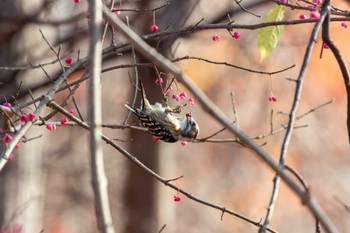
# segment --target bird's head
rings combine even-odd
[[[196,139],[199,133],[199,126],[191,115],[191,114],[186,113],[186,117],[181,123],[181,136],[184,140],[191,141],[192,141]]]

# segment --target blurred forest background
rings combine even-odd
[[[297,78],[314,23],[287,25],[277,47],[267,59],[261,62],[256,40],[256,30],[239,30],[241,37],[236,39],[225,29],[181,33],[146,41],[170,59],[191,56],[228,63],[254,70],[272,72],[296,65],[291,69],[272,76],[273,92],[279,101],[272,103],[267,100],[270,95],[270,76],[191,59],[185,59],[175,63],[234,121],[231,93],[233,93],[240,128],[253,137],[270,132],[270,116],[273,109],[273,126],[276,130],[287,123],[288,118],[284,113],[289,113],[296,83],[289,80]],[[88,131],[76,126],[59,126],[56,131],[48,131],[44,126],[34,126],[26,133],[27,138],[42,136],[22,144],[0,174],[0,227],[22,225],[25,233],[54,233],[97,232],[91,183]],[[258,222],[265,217],[275,173],[254,156],[253,152],[237,143],[189,143],[185,146],[152,141],[149,133],[136,130],[103,128],[104,133],[114,139],[147,166],[167,179],[185,176],[175,182],[179,187],[206,201],[231,209]],[[302,114],[333,99],[335,101],[298,120],[296,126],[302,126],[294,131],[286,163],[297,170],[309,184],[311,192],[325,210],[340,232],[350,232],[350,213],[343,205],[350,205],[350,162],[349,143],[346,127],[346,94],[340,70],[331,52],[324,48],[321,60],[322,39],[318,39],[308,69],[298,114]],[[47,91],[51,83],[41,68],[29,67],[55,61],[55,56],[43,39],[39,29],[57,51],[60,45],[60,58],[73,57],[73,62],[88,55],[88,1],[76,3],[72,0],[1,0],[0,5],[0,102],[15,102],[12,96],[20,103],[30,100],[29,89],[34,97],[38,97]],[[109,145],[104,144],[105,165],[109,184],[109,193],[115,231],[128,233],[157,232],[166,224],[162,232],[170,233],[181,232],[194,233],[225,232],[258,232],[257,227],[225,213],[221,221],[221,212],[195,202],[180,194],[181,202],[174,202],[173,197],[178,193],[160,183],[129,161]],[[154,13],[160,32],[198,23],[228,23],[228,12],[234,23],[248,25],[262,22],[267,13],[276,3],[270,1],[242,0],[241,4],[260,18],[244,10],[234,0],[174,0]],[[135,75],[135,68],[121,68],[102,73],[101,80],[103,95],[103,124],[121,125],[128,111],[123,104],[132,102],[134,88],[129,79]],[[315,232],[315,219],[299,200],[282,182],[275,212],[270,227],[279,232]],[[152,11],[135,11],[135,9],[153,9],[168,3],[168,0],[125,0],[114,2],[121,11],[118,16],[124,21],[128,15],[131,29],[141,35],[150,34],[149,28],[153,24]],[[200,138],[205,138],[223,127],[203,110],[199,104],[185,110],[191,112],[200,127]],[[341,26],[341,22],[331,22],[331,35],[346,61],[350,62],[350,30]],[[154,84],[157,74],[151,66],[139,66],[138,71],[151,102],[160,101],[162,91]],[[103,57],[103,68],[133,63],[130,45]],[[278,161],[284,131],[257,140]],[[75,101],[86,121],[88,112],[86,81],[74,93]],[[60,63],[54,62],[43,67],[48,75],[54,79],[61,74]],[[300,14],[310,14],[302,10],[292,10],[288,8],[285,14],[285,20],[297,20]],[[349,9],[349,1],[339,0],[331,3],[339,9]],[[85,72],[83,68],[68,77],[69,82],[76,80]],[[69,92],[64,90],[53,97],[60,104]],[[107,30],[104,48],[112,43],[112,31]],[[115,31],[113,35],[116,44],[124,42],[125,38]],[[235,138],[225,131],[214,137],[220,139]],[[179,83],[172,93],[186,90]],[[61,121],[62,115],[58,114],[49,121]],[[137,54],[138,63],[149,62]],[[138,124],[133,115],[129,120],[129,124]],[[215,42],[211,38],[215,34],[220,36],[220,40]],[[32,112],[34,105],[22,111]],[[66,108],[76,108],[71,101]],[[42,115],[52,111],[48,107]]]

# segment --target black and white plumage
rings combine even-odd
[[[126,107],[137,116],[142,126],[146,127],[150,133],[162,140],[166,142],[173,143],[179,140],[191,141],[195,139],[199,133],[199,129],[198,125],[195,121],[192,116],[187,116],[183,121],[179,121],[178,118],[172,115],[172,109],[168,106],[164,107],[162,104],[158,103],[151,105],[146,97],[144,89],[142,84],[140,81],[140,87],[142,96],[140,108],[136,108],[128,104],[125,104]]]

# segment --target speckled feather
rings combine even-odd
[[[144,89],[142,83],[140,82],[141,93],[142,95],[142,99],[140,108],[135,108],[128,104],[125,104],[126,107],[136,115],[139,119],[141,124],[148,129],[149,132],[165,142],[169,142],[173,143],[178,141],[180,136],[180,124],[177,118],[171,114],[171,107],[164,107],[159,103],[152,105],[150,104],[145,95]]]

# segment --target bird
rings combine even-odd
[[[168,106],[163,106],[161,103],[157,102],[155,104],[151,105],[148,99],[147,99],[143,85],[141,81],[139,81],[139,85],[141,90],[141,104],[139,108],[136,108],[127,103],[125,105],[131,112],[137,116],[141,125],[148,129],[151,134],[164,141],[170,143],[174,143],[180,140],[185,141],[194,141],[197,137],[199,133],[199,126],[191,115],[192,114],[186,114],[186,118],[181,121],[180,122],[179,118],[173,115],[173,109]]]

